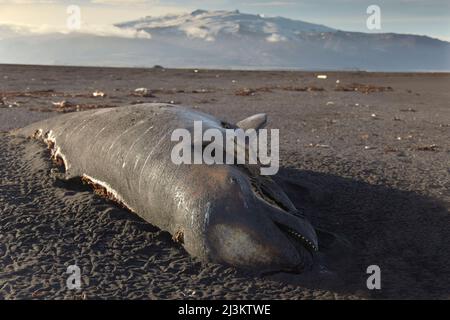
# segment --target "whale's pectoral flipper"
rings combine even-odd
[[[257,130],[262,128],[266,125],[267,121],[267,115],[264,113],[259,113],[261,114],[256,114],[242,120],[236,123],[236,126],[244,130],[250,129],[254,129]]]

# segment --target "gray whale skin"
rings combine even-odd
[[[192,130],[194,120],[203,121],[203,129],[214,128],[224,131],[226,127],[259,128],[265,123],[265,116],[257,115],[241,121],[236,125],[227,124],[211,116],[185,107],[162,104],[141,104],[130,106],[93,110],[66,114],[35,123],[16,131],[16,135],[44,140],[51,147],[53,158],[61,160],[65,168],[65,178],[82,177],[103,188],[119,202],[148,222],[170,233],[176,241],[180,242],[189,254],[203,261],[223,264],[259,272],[287,271],[300,272],[312,267],[314,254],[318,249],[317,235],[309,221],[297,210],[281,187],[268,176],[262,176],[249,166],[240,165],[174,164],[170,157],[172,148],[178,142],[172,142],[170,138],[174,129],[181,128]]]

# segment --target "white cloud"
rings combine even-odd
[[[79,32],[82,33],[86,33],[99,36],[111,36],[127,38],[151,39],[151,34],[147,32],[142,30],[128,29],[119,28],[111,25],[88,25],[83,27]]]
[[[279,34],[273,33],[275,34],[272,34],[265,39],[269,42],[273,42],[273,43],[277,42],[286,41],[287,39],[287,38]]]
[[[43,24],[39,25],[13,24],[0,24],[0,32],[3,38],[22,36],[39,35],[59,33],[60,34],[74,34],[74,33],[108,37],[134,38],[147,39],[151,39],[151,34],[142,30],[126,29],[119,28],[111,25],[83,25],[80,30],[73,31],[66,28]]]
[[[208,30],[194,26],[187,26],[185,27],[180,29],[185,32],[186,35],[191,38],[196,38],[203,39],[207,41],[214,41],[215,39],[213,35]]]

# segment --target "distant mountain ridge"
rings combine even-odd
[[[146,17],[136,20],[116,24],[111,32],[94,33],[84,32],[61,34],[56,32],[42,33],[27,33],[23,30],[0,25],[0,63],[18,63],[149,67],[157,64],[172,67],[279,69],[398,71],[450,71],[450,43],[425,36],[409,35],[390,33],[367,33],[342,31],[325,26],[281,17],[265,17],[261,15],[247,14],[236,11],[213,11],[198,10],[185,14],[174,14],[157,17]]]

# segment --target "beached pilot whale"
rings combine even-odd
[[[171,142],[171,133],[178,128],[192,128],[193,121],[203,121],[203,127],[224,130],[228,128],[261,128],[265,123],[266,115],[257,115],[239,122],[235,125],[228,124],[209,115],[187,108],[164,104],[143,104],[131,106],[86,111],[62,115],[32,124],[15,132],[20,135],[44,140],[52,150],[53,158],[65,165],[66,178],[81,177],[98,188],[103,188],[106,194],[150,223],[172,234],[174,239],[182,244],[188,253],[204,261],[220,263],[261,272],[272,271],[303,271],[312,265],[314,252],[318,250],[318,242],[316,232],[308,220],[299,212],[279,185],[269,177],[261,175],[250,166],[238,165],[174,164],[171,160],[171,150],[176,142]]]

